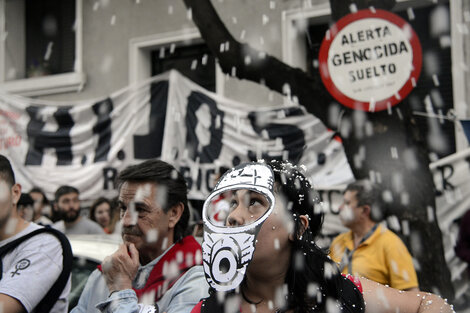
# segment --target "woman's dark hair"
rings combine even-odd
[[[275,178],[275,189],[277,193],[286,197],[287,209],[291,211],[294,221],[294,238],[290,263],[286,277],[286,282],[288,290],[286,310],[294,309],[294,312],[325,312],[327,299],[336,300],[341,307],[354,305],[358,312],[363,311],[364,306],[362,297],[358,291],[353,293],[354,302],[345,298],[343,294],[343,288],[353,288],[349,282],[344,283],[345,278],[341,274],[337,266],[315,242],[315,238],[321,230],[324,214],[320,204],[319,197],[308,180],[298,167],[284,161],[272,161],[267,163],[272,168]],[[308,228],[304,229],[300,219],[300,215],[307,215],[309,222]]]
[[[96,200],[93,203],[90,208],[89,214],[89,218],[94,221],[97,222],[95,216],[95,212],[97,207],[102,204],[105,203],[109,204],[110,210],[109,214],[110,220],[111,223],[112,215],[112,211],[111,213],[112,208],[113,208],[110,200],[104,197],[101,197]]]

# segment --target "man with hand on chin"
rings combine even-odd
[[[184,236],[188,226],[189,210],[187,203],[187,188],[183,176],[172,166],[160,160],[149,160],[137,165],[130,166],[121,172],[118,178],[119,194],[119,206],[121,214],[123,243],[115,253],[105,259],[100,269],[94,271],[90,276],[77,306],[71,311],[75,312],[189,312],[200,299],[208,295],[208,288],[202,267],[202,258],[200,246],[192,236]]]

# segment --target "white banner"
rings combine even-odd
[[[454,250],[460,225],[460,220],[467,210],[470,210],[470,148],[466,149],[432,163],[430,167],[432,171],[437,192],[436,202],[437,214],[437,219],[443,235],[443,243],[445,251],[445,257],[449,268],[451,272],[451,277],[454,284],[456,298],[460,298],[470,287],[470,282],[468,281],[466,273],[468,265],[457,257]]]
[[[239,163],[260,158],[278,158],[287,159],[306,166],[308,175],[315,185],[324,187],[347,183],[354,179],[341,145],[316,117],[306,113],[300,106],[255,107],[227,99],[207,91],[175,72],[170,72],[153,78],[138,86],[130,86],[113,94],[106,98],[88,101],[63,102],[44,101],[5,94],[0,94],[0,153],[6,155],[12,162],[18,182],[22,184],[25,192],[34,186],[42,187],[50,198],[61,184],[71,185],[79,189],[83,200],[92,200],[100,196],[116,196],[115,176],[126,166],[153,158],[160,158],[171,163],[187,177],[191,199],[204,199],[213,186],[214,174],[220,166],[231,167]]]

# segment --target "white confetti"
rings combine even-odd
[[[166,237],[164,237],[162,243],[161,248],[162,250],[166,250],[168,247],[168,238]]]
[[[207,54],[204,54],[201,60],[201,64],[204,65],[206,65],[207,64],[208,56]]]
[[[46,53],[45,52],[44,60],[47,61],[49,60],[52,53],[53,42],[49,42],[47,46]]]
[[[428,222],[430,223],[434,222],[435,218],[434,217],[434,211],[433,207],[429,206],[427,206],[427,212]]]
[[[402,192],[400,196],[400,201],[402,205],[407,206],[410,204],[410,196],[408,192]]]
[[[339,306],[337,302],[337,301],[332,298],[328,297],[326,301],[326,309],[325,311],[329,313],[339,313],[342,311]]]
[[[410,8],[407,8],[407,11],[408,19],[411,21],[415,19],[415,15],[412,7],[408,7]]]
[[[168,187],[167,187],[163,185],[159,185],[156,189],[155,197],[155,201],[156,203],[159,208],[165,208],[167,204],[168,191]]]
[[[440,85],[439,82],[438,76],[435,74],[433,74],[432,77],[434,85],[437,87]]]
[[[110,72],[114,60],[112,55],[108,54],[106,55],[105,55],[101,63],[100,70],[101,73],[105,74]]]
[[[157,229],[151,229],[147,232],[146,237],[147,244],[148,243],[153,243],[157,241],[158,237],[158,233]]]
[[[389,228],[396,231],[400,231],[401,227],[400,228],[400,223],[397,217],[398,216],[392,215],[388,217],[387,218],[387,224]]]
[[[391,149],[391,155],[393,159],[398,159],[398,152],[397,147],[393,146],[389,149]]]
[[[262,17],[262,24],[265,25],[269,23],[269,17],[267,15],[263,14]]]
[[[429,23],[430,31],[431,36],[436,38],[443,34],[448,34],[450,31],[450,18],[448,9],[444,6],[441,5],[434,8],[430,15],[429,19],[430,19]]]
[[[358,10],[357,5],[354,3],[353,3],[349,5],[349,9],[351,13],[356,13]]]
[[[245,39],[246,31],[244,30],[242,30],[240,36],[240,40],[244,40]]]
[[[408,220],[402,220],[401,225],[402,223],[402,229],[403,235],[408,236],[410,235],[410,231],[409,222]]]

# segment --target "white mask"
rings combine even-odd
[[[273,190],[274,176],[272,169],[268,165],[257,163],[248,163],[240,165],[226,173],[220,180],[204,204],[203,210],[204,232],[204,240],[202,245],[203,257],[203,264],[206,278],[211,287],[219,291],[226,291],[234,289],[243,281],[247,266],[253,257],[257,235],[262,225],[273,210],[275,203]],[[229,212],[224,212],[228,217],[231,211],[240,205],[244,205],[251,215],[240,225],[230,226],[226,224],[212,218],[219,213],[216,202],[220,200],[221,193],[239,193],[249,198],[249,205],[242,203],[229,204]]]

